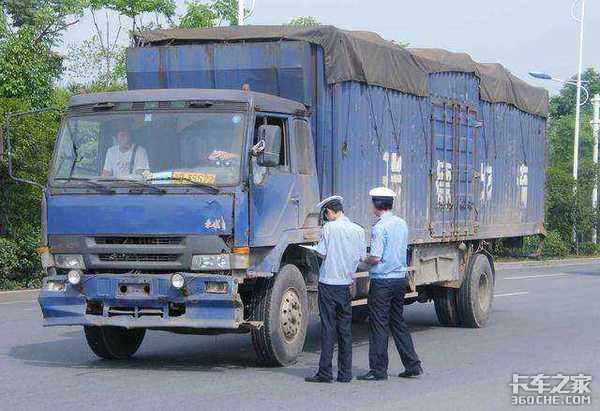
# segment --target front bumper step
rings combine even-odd
[[[182,273],[187,283],[182,291],[171,286],[170,274],[153,274],[131,275],[109,274],[83,276],[80,284],[76,286],[69,284],[64,276],[47,277],[38,300],[44,317],[44,326],[82,325],[87,326],[117,326],[127,328],[158,328],[227,329],[254,328],[261,325],[244,321],[243,304],[239,294],[236,281],[230,276],[207,274]],[[227,282],[227,291],[222,293],[210,293],[206,291],[206,282]],[[64,283],[64,289],[57,291],[50,291],[48,283]]]

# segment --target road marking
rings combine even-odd
[[[36,301],[34,300],[16,300],[14,301],[4,302],[0,302],[0,305],[12,304],[21,303],[28,303]]]
[[[523,279],[540,278],[555,277],[562,276],[566,276],[570,274],[566,273],[556,273],[554,274],[549,274],[531,275],[521,276],[505,277],[502,279],[507,280],[518,280]]]
[[[513,296],[526,295],[530,293],[527,291],[523,291],[521,292],[506,293],[498,294],[494,294],[494,297],[502,297]]]

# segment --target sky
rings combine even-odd
[[[253,16],[247,19],[246,24],[281,24],[299,16],[313,16],[322,23],[334,25],[341,28],[367,30],[376,32],[386,39],[407,42],[413,47],[433,47],[469,53],[476,61],[501,63],[518,76],[532,84],[548,88],[553,95],[562,86],[555,82],[532,79],[527,73],[533,70],[546,72],[557,78],[568,78],[577,71],[579,24],[571,18],[572,0],[419,0],[415,1],[397,0],[257,0]],[[585,18],[584,67],[600,67],[600,54],[594,40],[600,38],[600,3],[587,1]],[[87,16],[65,33],[63,48],[89,38],[94,33],[91,19]],[[184,11],[185,0],[177,0],[179,11]],[[248,7],[252,0],[245,0]]]

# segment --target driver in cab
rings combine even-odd
[[[106,157],[102,173],[102,177],[112,177],[119,178],[133,174],[143,174],[149,171],[149,165],[147,151],[142,147],[133,143],[129,130],[119,130],[116,136],[116,144],[111,147],[107,150]]]

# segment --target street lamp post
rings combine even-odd
[[[593,118],[591,122],[592,126],[593,134],[593,162],[597,167],[598,161],[598,149],[600,126],[600,95],[596,94],[591,100],[593,109]],[[595,213],[597,208],[598,194],[598,181],[597,177],[595,177],[592,195],[592,206]],[[597,231],[595,226],[592,233],[592,242],[597,245]]]
[[[244,7],[244,0],[238,0],[238,25],[242,26],[243,25],[245,24],[244,20],[252,15],[255,7],[255,4],[256,0],[252,0],[252,4],[247,14],[246,15],[246,11]]]
[[[579,24],[579,51],[578,62],[577,85],[576,104],[575,123],[574,150],[573,173],[574,179],[577,180],[578,174],[579,153],[578,152],[580,129],[581,95],[582,80],[581,78],[582,74],[583,52],[584,30],[585,0],[579,0],[581,4],[581,10],[579,19],[576,17],[574,11],[577,1],[577,0],[573,3],[572,12],[572,16]]]
[[[572,18],[579,23],[579,42],[578,65],[577,78],[576,82],[560,80],[554,78],[546,73],[538,72],[530,72],[529,74],[534,77],[540,79],[551,80],[560,82],[567,84],[575,85],[577,90],[576,93],[575,129],[574,136],[573,159],[573,177],[576,182],[578,177],[579,153],[580,120],[581,112],[581,106],[586,102],[589,97],[589,93],[582,85],[583,44],[584,38],[584,27],[585,5],[585,0],[575,0],[572,5],[571,14]],[[577,241],[576,228],[574,223],[573,228],[573,241],[576,245]],[[586,100],[581,104],[581,92],[582,88],[586,93]],[[578,4],[580,5],[580,14],[578,18],[575,14],[575,9]],[[576,192],[576,184],[572,187]]]

